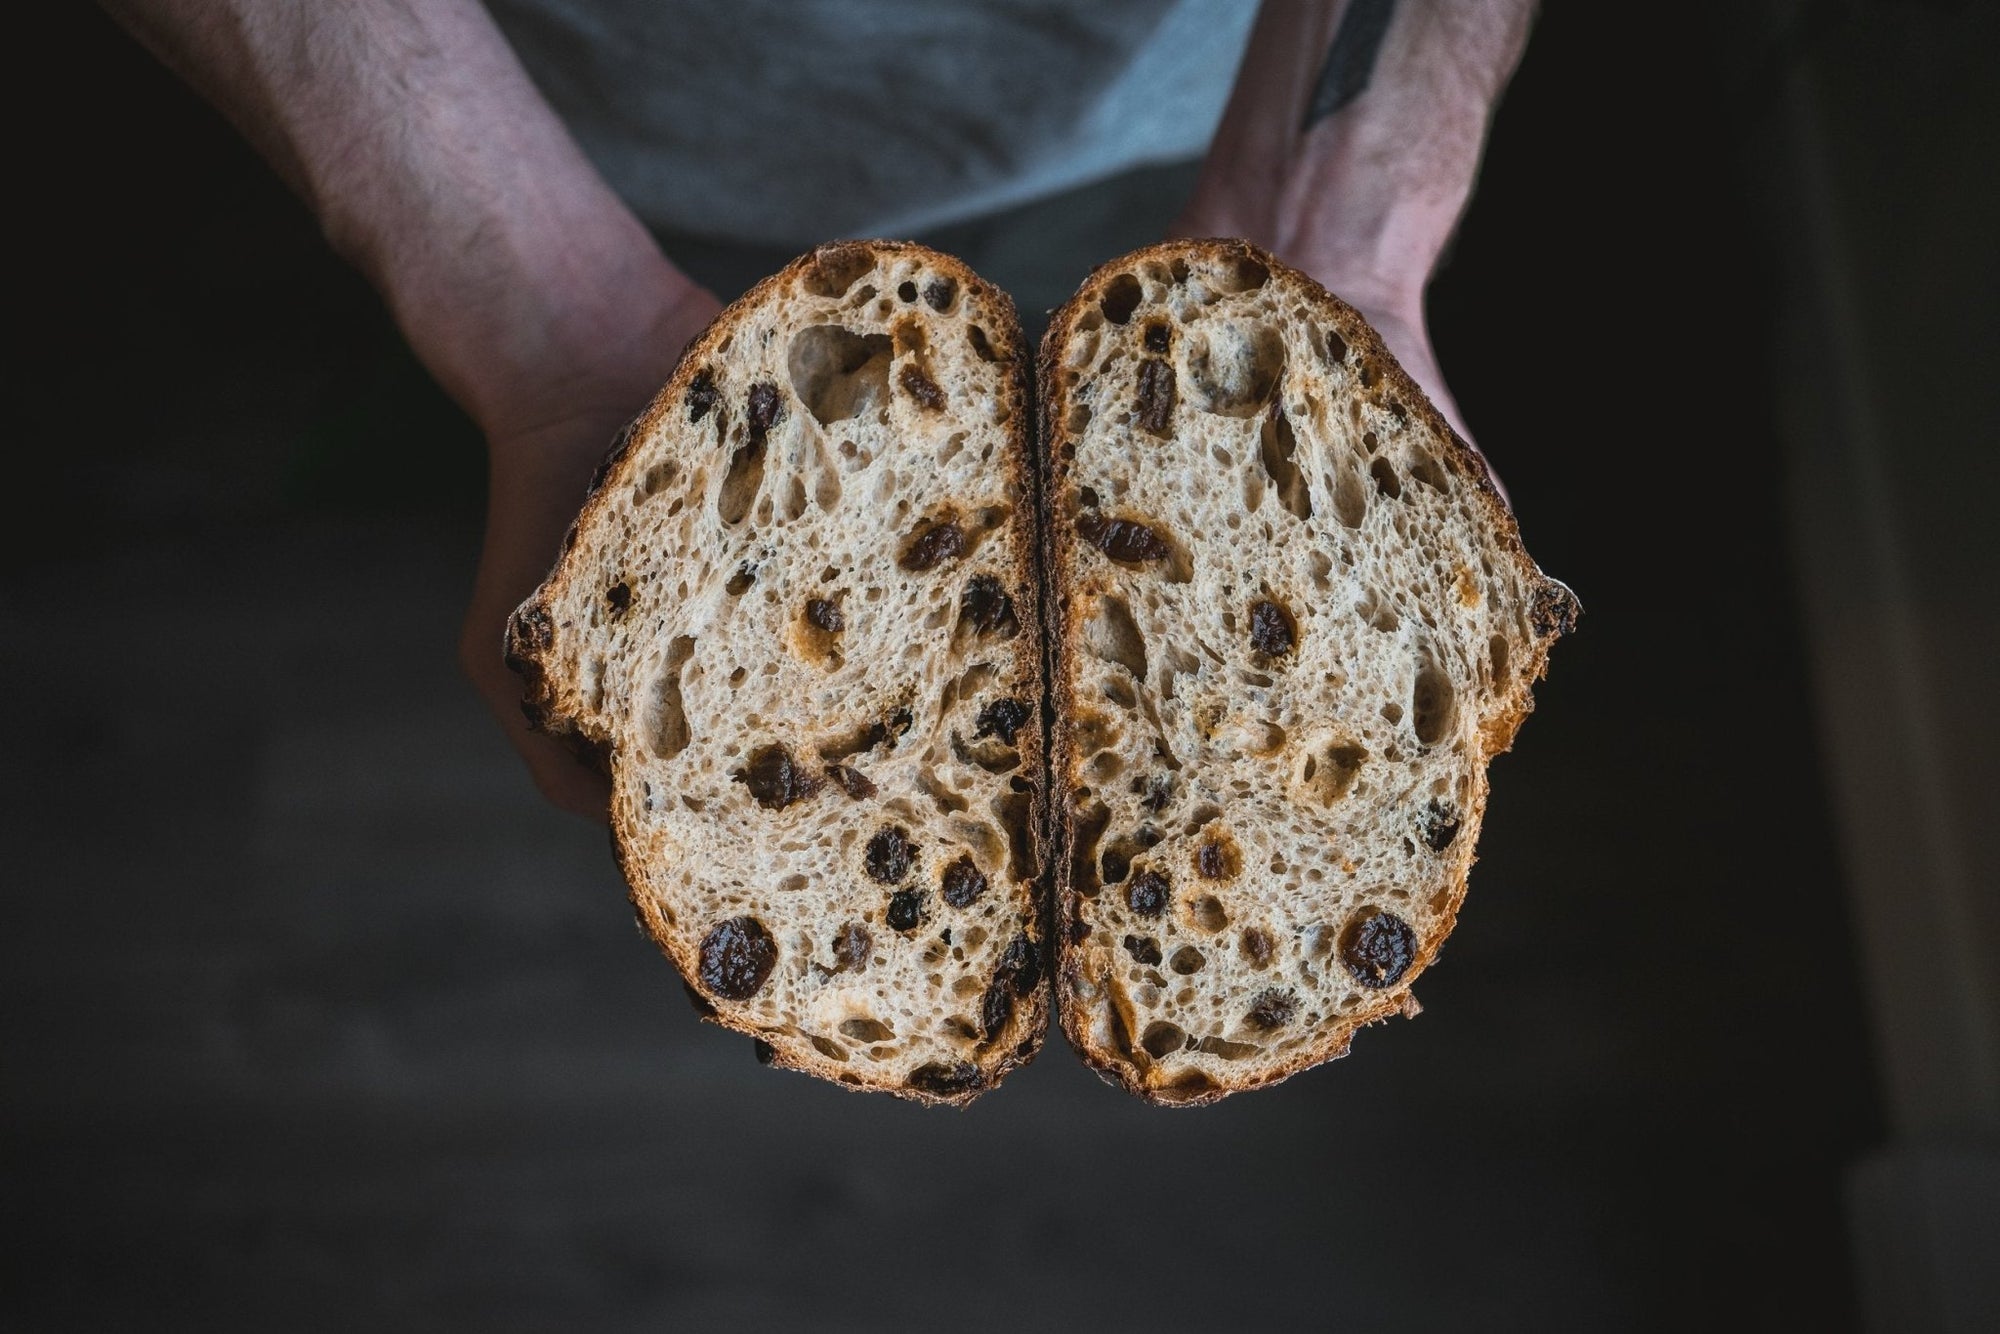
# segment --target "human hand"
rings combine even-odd
[[[590,476],[619,432],[637,416],[668,378],[680,354],[722,308],[712,293],[690,286],[660,312],[643,339],[604,347],[599,361],[574,375],[551,370],[544,384],[512,398],[488,428],[489,494],[485,538],[471,602],[463,623],[459,646],[460,664],[528,766],[537,787],[551,803],[597,822],[607,819],[608,781],[559,742],[531,730],[522,709],[523,681],[502,660],[506,618],[543,580],[558,557],[561,539],[582,504]]]
[[[1172,230],[1178,236],[1238,237],[1256,243],[1310,276],[1360,312],[1458,435],[1471,443],[1470,432],[1439,368],[1424,319],[1424,292],[1470,196],[1492,108],[1520,56],[1534,8],[1531,0],[1439,0],[1426,6],[1266,4],[1259,12],[1231,99],[1211,146],[1194,196]]]

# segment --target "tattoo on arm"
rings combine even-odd
[[[1306,130],[1344,108],[1368,88],[1383,40],[1393,18],[1396,0],[1349,0],[1307,106],[1301,129]]]

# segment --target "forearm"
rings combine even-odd
[[[490,433],[516,434],[548,423],[521,417],[604,406],[655,386],[672,366],[665,313],[698,296],[586,160],[531,84],[478,0],[343,0],[337,4],[284,3],[279,0],[103,0],[114,15],[230,118],[312,208],[332,244],[376,284],[413,347],[445,388]]]
[[[1533,16],[1533,0],[1350,0],[1338,5],[1265,0],[1185,222],[1258,241],[1362,307],[1420,320],[1422,291],[1470,196],[1493,107],[1520,58]]]

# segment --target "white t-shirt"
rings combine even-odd
[[[607,179],[650,226],[693,236],[798,247],[841,236],[906,235],[1044,196],[1142,165],[1184,160],[1203,152],[1220,116],[1257,7],[1252,0],[488,0],[490,8],[536,82]]]

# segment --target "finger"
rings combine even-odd
[[[526,733],[519,743],[533,780],[544,798],[562,810],[598,824],[608,824],[611,786],[604,775],[586,766],[563,746],[546,737]]]

